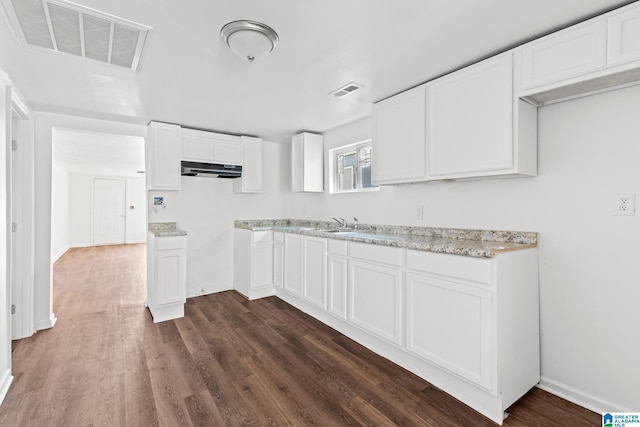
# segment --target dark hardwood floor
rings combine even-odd
[[[129,245],[69,250],[54,266],[54,310],[59,319],[55,327],[14,343],[13,354],[14,381],[0,410],[0,426],[82,426],[97,425],[128,426],[223,426],[250,425],[265,426],[306,425],[329,426],[491,426],[495,424],[423,380],[371,352],[328,327],[274,297],[250,302],[232,291],[187,300],[184,318],[154,325],[144,304],[145,288],[145,245]],[[601,416],[535,388],[511,408],[505,426],[599,426]]]

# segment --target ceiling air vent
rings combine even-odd
[[[331,95],[332,95],[337,98],[342,98],[346,96],[363,87],[364,86],[353,82],[351,82],[329,93]]]
[[[116,65],[137,70],[139,65],[143,47],[151,29],[150,27],[110,15],[63,0],[0,0],[13,27],[16,37],[20,42],[109,64]]]

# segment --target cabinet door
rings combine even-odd
[[[303,236],[293,234],[285,233],[285,242],[284,246],[285,256],[285,264],[284,287],[286,291],[294,295],[302,296],[303,270]]]
[[[513,167],[513,133],[512,54],[507,54],[480,63],[434,81],[429,85],[428,110],[428,123],[429,135],[428,139],[429,177],[439,178],[456,177],[471,177],[476,173],[508,170]]]
[[[146,156],[147,164],[146,168],[147,178],[147,190],[179,190],[181,181],[180,148],[180,126],[162,123],[151,122],[148,128],[148,137],[146,143]]]
[[[347,320],[347,260],[346,258],[329,255],[327,261],[327,275],[328,297],[328,311],[333,314],[343,319]]]
[[[407,277],[407,349],[413,353],[487,389],[492,389],[492,345],[494,334],[494,329],[491,323],[492,315],[491,291],[440,279],[409,273]]]
[[[200,162],[211,162],[213,158],[213,140],[203,138],[188,136],[183,136],[182,141],[182,159],[185,160]]]
[[[304,276],[303,297],[309,302],[325,310],[326,310],[326,238],[304,237]]]
[[[372,169],[372,182],[376,184],[407,182],[424,180],[426,176],[426,149],[425,145],[426,131],[425,101],[426,89],[423,85],[377,103],[373,107]]]
[[[156,281],[157,291],[155,305],[172,304],[174,303],[185,302],[186,296],[186,274],[185,249],[174,249],[172,250],[157,251],[156,266],[157,270]]]
[[[602,19],[586,25],[579,25],[548,36],[540,40],[529,43],[522,50],[522,86],[524,90],[574,77],[604,68],[606,60],[606,21]]]
[[[350,306],[349,313],[349,321],[379,337],[390,341],[395,344],[402,345],[403,339],[402,323],[403,319],[402,308],[403,303],[402,286],[402,270],[359,261],[349,261],[349,302]]]
[[[292,192],[300,192],[304,190],[304,182],[303,169],[304,157],[303,134],[299,134],[292,137],[291,150],[291,170]]]
[[[273,281],[275,286],[279,288],[283,288],[284,282],[284,244],[274,243],[273,264]]]
[[[262,175],[263,171],[262,162],[262,140],[258,138],[251,138],[242,136],[242,143],[243,156],[242,163],[243,168],[242,173],[242,178],[234,180],[234,192],[239,193],[258,193],[262,192]]]
[[[242,165],[243,161],[242,146],[239,142],[234,142],[214,140],[213,145],[213,157],[212,161],[216,163],[238,165]]]
[[[252,274],[251,281],[251,288],[254,289],[265,287],[272,286],[273,282],[273,246],[272,242],[252,244],[251,270]]]
[[[627,8],[620,12],[611,15],[608,19],[608,34],[607,65],[612,66],[633,61],[640,60],[640,7],[635,6],[631,8]]]

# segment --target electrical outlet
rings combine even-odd
[[[415,212],[416,214],[416,219],[421,220],[423,220],[423,206],[421,205],[417,205],[416,208]]]
[[[614,202],[614,216],[631,216],[635,215],[635,193],[621,193],[615,195]]]

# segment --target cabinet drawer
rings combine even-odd
[[[421,251],[407,250],[407,268],[413,270],[483,283],[491,283],[491,260],[478,258],[460,256],[427,252]]]
[[[348,242],[339,240],[328,239],[328,252],[331,254],[343,256],[347,256]]]
[[[402,266],[402,249],[398,248],[365,243],[351,242],[350,249],[350,256],[373,262],[397,266]]]
[[[167,236],[165,237],[157,237],[157,247],[156,245],[157,250],[165,250],[178,249],[185,248],[186,244],[186,238],[183,236]]]
[[[273,234],[271,230],[268,230],[264,231],[253,231],[252,234],[252,243],[271,242],[273,241]]]

